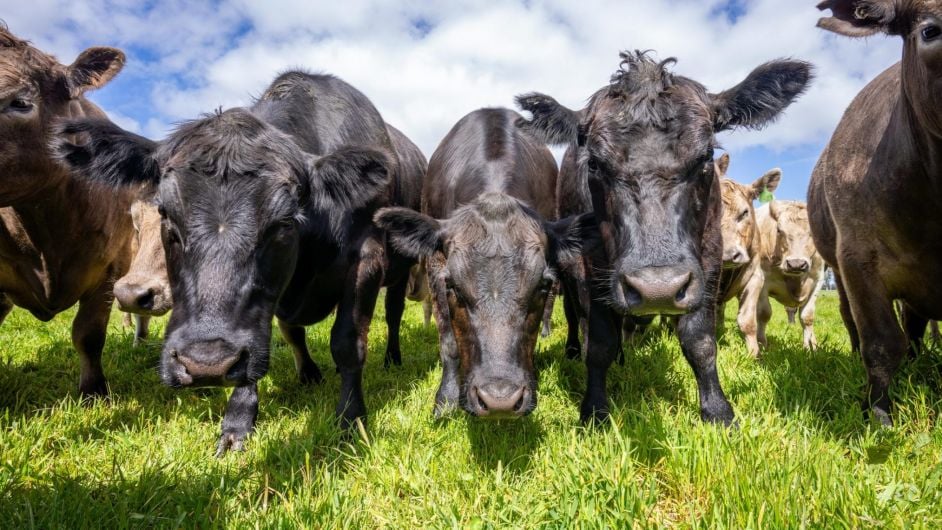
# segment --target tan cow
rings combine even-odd
[[[735,298],[739,301],[737,324],[745,339],[748,352],[754,356],[759,354],[756,313],[760,296],[764,286],[764,276],[760,260],[762,244],[753,204],[763,191],[774,192],[780,183],[782,173],[780,169],[772,169],[750,185],[739,184],[726,177],[730,159],[726,153],[715,162],[715,173],[721,177],[723,212],[721,224],[723,239],[723,266],[717,302],[717,323],[724,324],[725,303]]]
[[[769,297],[774,298],[787,308],[797,308],[803,331],[803,346],[813,350],[817,345],[813,327],[816,298],[824,283],[824,260],[815,248],[810,231],[806,203],[790,201],[774,201],[769,204],[757,209],[756,215],[762,240],[761,266],[765,278],[764,287],[760,295],[757,308],[758,342],[764,346],[767,342],[765,330],[772,313]]]
[[[106,379],[102,371],[101,357],[112,304],[112,285],[127,269],[131,256],[132,225],[128,212],[132,199],[129,193],[109,194],[104,187],[75,177],[47,151],[57,122],[63,118],[106,118],[103,112],[83,96],[86,91],[103,86],[122,69],[126,56],[115,48],[96,47],[85,50],[68,66],[10,33],[5,26],[0,25],[0,202],[0,323],[14,306],[22,307],[44,322],[78,303],[79,308],[72,325],[72,341],[80,357],[79,391],[86,396],[107,395]]]

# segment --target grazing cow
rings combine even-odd
[[[181,125],[166,139],[156,143],[101,120],[77,120],[64,124],[56,151],[71,167],[119,187],[137,184],[148,186],[156,196],[162,220],[161,232],[174,304],[159,365],[163,382],[171,387],[234,385],[223,421],[216,454],[239,449],[254,428],[258,410],[257,381],[267,372],[272,318],[276,316],[288,342],[304,339],[303,327],[325,319],[337,309],[329,346],[342,382],[337,413],[345,427],[366,414],[361,385],[370,320],[386,266],[383,233],[371,223],[375,209],[388,203],[390,168],[396,168],[390,140],[380,115],[364,95],[337,77],[293,71],[280,75],[251,107],[224,110]],[[317,378],[316,366],[302,368]],[[73,144],[68,135],[77,135],[84,141]]]
[[[726,303],[735,297],[739,303],[737,324],[745,339],[748,352],[754,356],[759,355],[759,342],[757,338],[756,311],[764,283],[761,261],[762,241],[753,204],[763,191],[775,192],[781,180],[781,170],[775,169],[769,171],[750,185],[740,184],[726,177],[730,161],[728,153],[717,159],[715,171],[720,178],[723,208],[721,227],[723,243],[723,266],[717,300],[717,318],[722,328]]]
[[[132,226],[128,212],[132,199],[130,192],[106,198],[101,185],[77,178],[46,151],[58,119],[83,117],[104,118],[104,113],[82,95],[87,91],[103,86],[122,69],[126,57],[118,49],[97,47],[85,49],[69,67],[61,64],[53,57],[11,34],[5,26],[0,25],[0,232],[0,323],[15,306],[23,307],[44,323],[77,303],[79,308],[72,324],[72,342],[80,357],[79,390],[84,397],[107,395],[106,379],[100,362],[112,305],[112,284],[128,267],[132,250]]]
[[[892,300],[905,301],[909,336],[923,336],[927,319],[942,319],[942,216],[942,44],[942,4],[934,0],[830,0],[819,3],[818,9],[831,9],[832,16],[820,19],[819,27],[849,37],[865,37],[881,33],[903,38],[902,59],[866,86],[849,106],[813,172],[808,193],[808,208],[815,245],[834,272],[840,299],[840,310],[854,350],[860,350],[868,375],[868,389],[864,405],[881,424],[892,425],[891,404],[888,389],[906,349],[906,336],[897,324]]]
[[[608,413],[606,374],[620,347],[622,315],[679,314],[677,332],[683,353],[693,369],[699,389],[701,419],[729,424],[735,415],[721,388],[716,367],[715,315],[717,290],[722,267],[721,202],[720,183],[714,168],[715,133],[734,128],[755,128],[767,124],[804,91],[811,78],[811,65],[798,61],[774,61],[758,67],[739,86],[713,95],[700,84],[668,70],[674,59],[656,62],[643,52],[623,53],[621,66],[607,85],[592,95],[586,108],[577,112],[564,107],[547,95],[533,94],[518,97],[519,106],[532,113],[532,120],[522,125],[540,133],[551,143],[569,145],[570,172],[562,172],[561,177],[573,191],[560,195],[567,212],[595,211],[603,243],[599,251],[586,253],[584,268],[564,283],[567,312],[576,312],[585,330],[585,356],[588,375],[587,390],[580,409],[583,421],[607,419]]]
[[[816,349],[817,343],[813,328],[816,299],[824,283],[824,260],[816,249],[811,236],[806,205],[799,202],[777,200],[756,210],[756,215],[762,243],[761,262],[764,283],[757,307],[758,341],[764,347],[767,343],[765,330],[772,313],[770,296],[789,309],[795,309],[803,329],[803,346],[807,349]]]
[[[375,221],[389,232],[394,247],[407,255],[426,258],[440,340],[443,377],[435,399],[434,413],[439,417],[458,405],[474,416],[517,417],[530,413],[536,406],[537,398],[533,354],[547,298],[557,278],[557,268],[578,256],[582,227],[592,223],[569,219],[554,223],[546,221],[554,216],[556,164],[548,148],[519,130],[515,123],[521,116],[510,109],[480,109],[465,116],[453,128],[432,155],[424,190],[424,213],[396,207],[380,210]]]
[[[137,252],[126,275],[116,282],[114,292],[120,308],[125,311],[139,315],[136,340],[147,336],[146,317],[163,315],[171,308],[172,298],[160,232],[161,222],[157,207],[145,201],[137,201],[132,207],[131,212],[135,227]],[[393,204],[419,209],[421,204],[421,187],[428,164],[419,148],[397,129],[387,124],[386,128],[394,150],[400,161],[399,171],[395,177],[392,199]],[[402,364],[399,343],[399,328],[410,277],[402,271],[413,262],[406,258],[395,256],[390,259],[393,264],[383,279],[391,280],[385,300],[387,325],[389,329],[384,365]],[[279,323],[287,342],[292,346],[301,383],[319,382],[321,378],[319,369],[311,357],[303,333]]]

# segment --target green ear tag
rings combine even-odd
[[[758,199],[760,203],[765,204],[772,202],[774,199],[773,193],[769,192],[767,188],[763,188],[763,190],[760,194]]]

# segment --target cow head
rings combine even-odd
[[[942,81],[942,3],[937,0],[825,0],[816,6],[821,10],[831,10],[832,16],[819,19],[818,27],[849,37],[865,37],[881,33],[900,36],[904,42],[902,66],[903,72],[903,89],[909,101],[916,109],[918,123],[938,136],[942,136]]]
[[[135,232],[135,254],[128,272],[114,284],[114,294],[120,309],[126,312],[149,316],[159,316],[168,312],[172,304],[172,295],[167,274],[167,268],[161,236],[161,218],[157,206],[146,201],[138,200],[131,205],[131,215]]]
[[[343,212],[367,203],[387,187],[386,155],[367,149],[346,148],[320,158],[300,150],[294,140],[244,109],[232,109],[183,124],[164,141],[156,143],[127,132],[108,122],[85,120],[63,124],[56,151],[62,160],[84,175],[118,186],[143,185],[153,193],[161,219],[161,232],[174,308],[168,323],[161,363],[162,380],[170,386],[247,384],[255,381],[267,372],[271,322],[276,304],[295,270],[301,229],[311,213],[326,219],[342,218]],[[304,227],[330,234],[331,227]],[[75,144],[66,139],[75,134],[84,141]]]
[[[787,201],[773,201],[769,206],[769,214],[776,224],[773,241],[768,243],[773,250],[773,262],[784,274],[792,276],[800,276],[808,274],[820,259],[817,253],[811,234],[806,205],[802,203]]]
[[[518,97],[518,105],[532,113],[532,121],[519,123],[552,143],[576,145],[578,170],[585,172],[609,265],[605,290],[607,302],[619,312],[639,314],[671,313],[680,314],[697,309],[703,300],[706,278],[701,260],[708,222],[719,223],[719,186],[713,162],[715,133],[739,127],[758,128],[775,119],[806,88],[811,78],[811,66],[806,62],[784,60],[771,62],[756,68],[740,85],[714,95],[695,81],[670,73],[671,59],[656,63],[646,52],[622,53],[621,68],[613,75],[610,85],[593,94],[586,108],[577,112],[565,108],[547,95],[533,94]]]
[[[533,364],[533,354],[547,297],[556,280],[559,269],[569,266],[578,258],[584,235],[593,224],[590,217],[547,223],[517,200],[504,194],[491,193],[480,196],[474,203],[460,208],[447,220],[438,220],[404,208],[381,209],[376,216],[377,225],[388,230],[393,244],[402,254],[416,258],[428,257],[432,295],[439,303],[446,302],[458,348],[462,388],[460,400],[465,411],[478,416],[519,416],[530,413],[536,406],[536,379]]]
[[[726,177],[729,161],[729,154],[724,154],[716,163],[716,173],[721,178],[723,210],[723,215],[721,224],[723,241],[723,266],[727,269],[736,269],[750,263],[758,249],[758,231],[753,204],[763,191],[774,192],[777,188],[781,178],[781,170],[775,169],[768,172],[750,185],[739,184]]]
[[[47,148],[52,133],[51,128],[57,119],[77,114],[80,110],[78,101],[87,90],[101,87],[116,75],[124,65],[125,55],[117,49],[97,47],[87,49],[69,66],[62,65],[57,60],[11,34],[5,26],[0,25],[0,176],[0,205],[8,205],[28,199],[37,193],[61,184],[69,175],[48,153]]]

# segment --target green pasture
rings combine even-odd
[[[156,372],[164,319],[152,327],[154,339],[136,348],[117,311],[112,320],[104,358],[112,399],[86,406],[77,399],[78,363],[68,338],[72,311],[45,325],[18,308],[0,328],[0,528],[232,527],[237,528],[651,528],[942,528],[942,433],[937,424],[942,405],[942,357],[938,348],[904,366],[893,389],[898,427],[888,430],[869,425],[860,411],[864,374],[860,359],[850,352],[832,292],[818,302],[818,351],[802,351],[799,326],[788,326],[783,309],[776,305],[768,349],[759,361],[748,356],[734,324],[735,302],[727,307],[727,332],[720,339],[720,377],[739,418],[739,427],[731,430],[700,424],[694,380],[674,338],[659,329],[609,374],[612,425],[583,429],[577,419],[586,374],[582,363],[565,360],[562,308],[557,305],[552,336],[538,343],[539,403],[534,415],[519,421],[492,422],[473,419],[461,413],[438,423],[431,418],[432,400],[440,374],[435,328],[422,326],[420,305],[409,303],[403,329],[403,367],[382,369],[386,330],[378,303],[364,385],[370,414],[367,429],[344,436],[332,419],[339,386],[328,351],[329,322],[308,329],[308,343],[327,377],[318,387],[302,387],[297,382],[289,349],[275,331],[271,373],[260,383],[260,421],[246,451],[214,459],[213,450],[227,394],[223,389],[174,391],[161,385]]]

